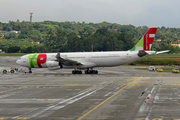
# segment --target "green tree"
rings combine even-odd
[[[66,40],[67,33],[64,31],[60,29],[58,29],[55,33],[56,37],[55,41],[56,39],[55,43],[56,41],[56,49],[59,51],[63,51],[63,49],[62,49],[67,43],[67,38]]]
[[[52,49],[55,49],[56,45],[56,38],[55,34],[51,31],[49,31],[46,36],[45,38],[45,42],[44,43],[47,48],[48,48],[49,52],[52,52]]]
[[[12,46],[8,48],[8,53],[14,53],[19,52],[20,48],[21,47],[16,46]]]
[[[80,47],[81,49],[80,44],[80,38],[75,34],[77,33],[71,32],[73,33],[69,33],[67,36],[67,40],[68,40],[67,44],[68,50],[69,52],[73,52],[80,51]]]

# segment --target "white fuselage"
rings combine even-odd
[[[65,53],[60,53],[60,57],[65,60],[70,60],[75,61],[82,64],[78,65],[70,64],[68,64],[67,63],[63,65],[63,68],[73,68],[82,69],[98,67],[108,67],[117,66],[134,62],[139,60],[150,55],[152,55],[156,53],[155,51],[146,51],[148,54],[142,57],[139,57],[138,54],[139,51],[116,51],[118,52],[112,51],[114,52],[83,52]],[[57,53],[41,53],[37,54],[30,54],[22,56],[21,58],[16,61],[17,63],[18,64],[25,67],[32,68],[34,67],[37,68],[39,67],[36,61],[38,60],[36,59],[41,59],[41,60],[45,59],[45,58],[29,58],[29,55],[33,55],[46,54],[46,60],[45,61],[41,66],[43,68],[49,68],[48,64],[47,63],[56,61],[57,59],[56,57]]]

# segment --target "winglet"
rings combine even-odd
[[[130,51],[136,51],[141,50],[150,51],[154,38],[157,30],[157,27],[153,27],[149,29],[140,40]]]

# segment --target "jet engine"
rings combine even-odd
[[[60,62],[54,61],[47,61],[46,63],[46,67],[47,66],[49,70],[55,70],[63,68],[63,67]]]

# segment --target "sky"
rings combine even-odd
[[[83,22],[87,23],[91,22],[96,23],[100,23],[104,21],[112,23],[115,23],[123,25],[128,25],[130,24],[135,26],[162,27],[162,26],[169,27],[180,28],[180,0],[0,0],[0,22],[7,23],[11,20],[12,21],[17,21],[18,18],[21,21],[29,21],[30,12],[34,13],[33,14],[33,22],[39,22],[48,20],[51,21],[63,22],[68,21]]]

